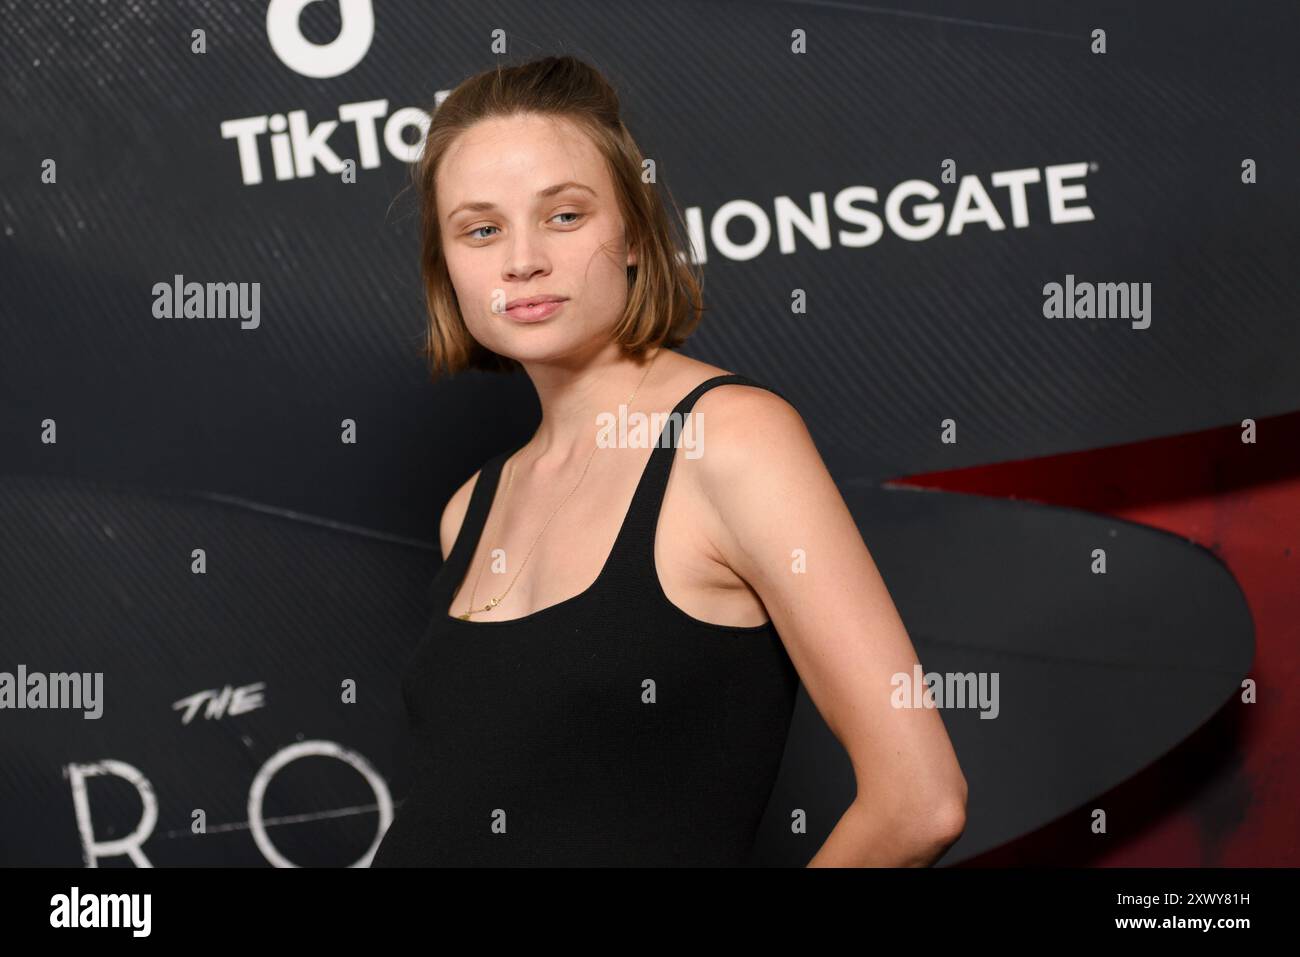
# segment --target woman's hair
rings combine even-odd
[[[424,353],[433,379],[469,368],[506,372],[521,368],[518,362],[479,345],[466,327],[445,261],[436,202],[436,180],[439,164],[452,142],[473,125],[489,118],[531,114],[566,118],[586,133],[606,160],[626,231],[627,247],[636,251],[638,264],[628,267],[628,302],[612,336],[628,355],[639,356],[657,346],[672,348],[683,343],[699,323],[702,312],[702,278],[697,267],[679,258],[667,210],[653,186],[642,181],[643,155],[621,119],[619,99],[611,84],[592,66],[568,55],[539,58],[508,67],[497,66],[461,82],[433,112],[420,158],[410,168],[420,207],[422,235],[420,263],[428,321]]]

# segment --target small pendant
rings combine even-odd
[[[458,616],[459,620],[469,620],[470,615],[469,613],[465,613]]]
[[[493,598],[484,608],[485,611],[490,610],[497,604],[499,603],[499,598]]]

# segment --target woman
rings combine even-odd
[[[413,785],[377,851],[372,865],[745,865],[779,766],[799,679],[851,758],[859,781],[857,798],[812,858],[811,865],[929,864],[955,841],[964,824],[965,784],[940,718],[934,710],[891,708],[891,675],[912,672],[915,653],[858,531],[796,410],[771,390],[674,351],[700,321],[699,281],[676,253],[664,204],[642,176],[644,158],[621,121],[617,96],[597,70],[570,57],[551,57],[472,77],[450,94],[433,116],[415,176],[421,195],[429,361],[434,375],[470,368],[525,371],[537,391],[543,419],[529,442],[494,456],[449,499],[439,526],[444,562],[434,583],[435,615],[401,679],[416,749]],[[641,412],[660,415],[641,433],[626,428]]]

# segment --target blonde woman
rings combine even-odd
[[[797,411],[770,388],[676,352],[701,319],[700,280],[678,253],[666,205],[642,175],[644,158],[620,118],[618,96],[597,70],[571,57],[549,57],[468,78],[437,108],[414,173],[421,203],[429,365],[435,377],[470,368],[524,372],[536,390],[543,417],[530,441],[492,457],[448,500],[439,525],[444,562],[434,582],[435,613],[401,680],[416,752],[412,786],[376,853],[372,866],[744,866],[777,775],[799,680],[852,759],[858,794],[820,848],[809,848],[810,865],[927,865],[941,856],[963,830],[966,786],[937,711],[891,707],[891,675],[911,672],[917,657],[882,580]]]

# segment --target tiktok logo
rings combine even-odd
[[[306,39],[300,28],[300,15],[308,4],[320,0],[271,0],[267,10],[267,34],[273,51],[286,66],[303,75],[315,78],[332,78],[347,72],[359,63],[367,53],[373,39],[374,23],[372,0],[336,0],[340,9],[341,27],[338,36],[327,44],[316,44]]]
[[[248,187],[263,182],[263,143],[267,143],[277,182],[317,176],[319,170],[353,183],[358,169],[373,169],[381,166],[383,149],[403,163],[414,163],[422,153],[431,115],[417,106],[391,109],[388,98],[338,103],[334,117],[312,122],[307,109],[281,109],[220,121],[221,139],[236,141],[242,183]],[[266,30],[273,52],[286,66],[304,77],[335,78],[354,68],[366,55],[374,38],[373,0],[335,0],[340,14],[340,30],[332,41],[323,45],[308,40],[301,31],[301,14],[314,0],[270,0],[267,9]],[[341,124],[351,124],[353,136],[346,144],[334,135]],[[438,91],[434,101],[440,104],[450,91]],[[412,142],[409,132],[416,131]]]

